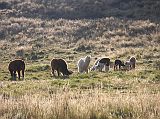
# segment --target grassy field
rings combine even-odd
[[[15,0],[5,0],[5,2],[0,2],[0,119],[160,119],[160,35],[159,12],[159,2],[144,0],[140,2],[136,0],[125,2],[125,3],[120,0],[113,0],[105,2],[105,0],[84,0],[77,2],[77,0],[65,0],[56,1],[28,0],[21,1]],[[110,68],[109,72],[90,72],[87,74],[78,74],[76,65],[78,60],[87,55],[91,55],[91,62],[89,68],[95,63],[95,58],[104,57],[109,57],[113,63],[116,58],[126,61],[131,56],[135,56],[137,60],[136,69],[129,71],[113,71],[113,68]],[[50,62],[53,58],[63,58],[67,62],[68,68],[74,72],[69,78],[57,77],[53,77],[51,74]],[[8,65],[10,61],[17,58],[23,58],[26,64],[25,76],[24,80],[12,81],[8,69]],[[94,11],[90,15],[90,10]],[[102,13],[98,17],[97,13]],[[54,14],[50,14],[54,11]],[[85,19],[89,17],[91,19]],[[78,11],[73,11],[78,9]]]
[[[57,119],[61,119],[65,118],[68,119],[73,118],[96,119],[109,118],[107,119],[131,118],[135,119],[136,118],[158,119],[160,116],[160,101],[160,89],[159,80],[160,78],[159,71],[151,70],[144,70],[140,69],[136,71],[124,72],[116,72],[112,71],[105,73],[104,72],[100,73],[94,72],[87,74],[76,74],[72,75],[69,79],[59,79],[51,78],[49,81],[47,77],[46,80],[32,78],[24,81],[1,81],[0,99],[1,101],[0,112],[1,118],[24,118],[29,119],[27,118]],[[46,75],[42,76],[45,79]]]
[[[124,72],[125,71],[114,71],[111,68],[109,72],[91,72],[88,74],[78,74],[76,70],[74,70],[74,66],[71,62],[71,68],[75,73],[68,78],[58,77],[56,78],[51,76],[50,72],[50,68],[48,64],[27,63],[26,74],[25,80],[17,81],[10,81],[10,76],[8,72],[5,68],[1,73],[0,96],[0,118],[8,119],[12,118],[21,119],[26,119],[30,118],[37,119],[73,119],[77,118],[82,119],[117,119],[121,118],[126,119],[130,118],[131,119],[139,118],[141,119],[145,118],[150,119],[159,119],[160,115],[160,75],[160,71],[143,65],[137,66],[136,70]]]

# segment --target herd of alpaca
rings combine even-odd
[[[65,60],[63,59],[59,59],[54,58],[51,62],[51,67],[53,76],[56,76],[55,73],[56,70],[59,77],[60,75],[61,72],[63,76],[68,76],[73,73],[72,71],[68,70],[67,64]],[[16,79],[16,71],[18,74],[18,79],[20,79],[20,73],[22,70],[22,76],[24,79],[25,63],[23,60],[17,59],[18,60],[11,61],[9,64],[8,69],[11,75],[12,79]],[[135,57],[131,57],[131,58],[124,63],[124,62],[118,59],[117,58],[114,62],[114,71],[119,70],[128,70],[135,69],[136,62],[136,58]],[[109,71],[109,67],[111,66],[111,62],[109,58],[104,58],[106,57],[97,59],[93,66],[90,69],[90,71],[102,71],[104,69],[105,71]],[[79,73],[88,73],[89,71],[89,65],[91,60],[91,56],[87,56],[85,57],[80,59],[77,64],[78,72]]]

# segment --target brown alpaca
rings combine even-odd
[[[65,61],[62,59],[52,59],[51,63],[52,73],[55,77],[55,75],[54,71],[56,70],[58,74],[59,77],[61,72],[62,73],[64,77],[66,75],[67,76],[73,73],[71,72],[73,71],[69,71],[67,68],[67,65]]]
[[[10,71],[11,77],[15,79],[16,77],[16,70],[18,73],[18,79],[20,79],[20,71],[22,71],[22,77],[24,78],[25,64],[23,60],[18,59],[13,61],[12,60],[9,64],[8,69]]]
[[[121,60],[117,59],[116,61],[115,59],[114,66],[114,70],[121,70],[121,66],[125,66],[123,62]]]
[[[131,64],[131,69],[135,69],[136,62],[136,58],[135,57],[131,57],[129,60]]]

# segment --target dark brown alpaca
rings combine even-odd
[[[25,64],[23,60],[18,59],[13,61],[12,60],[9,64],[8,69],[10,71],[11,77],[15,79],[16,77],[16,70],[18,74],[18,79],[20,79],[20,71],[22,71],[22,77],[24,78]]]
[[[111,65],[110,64],[110,59],[108,58],[103,58],[99,60],[99,63],[102,63],[106,65],[107,66]]]
[[[114,70],[121,70],[121,66],[125,66],[123,62],[121,60],[117,59],[116,61],[115,59],[114,66]]]
[[[54,71],[56,70],[58,74],[59,77],[61,72],[62,73],[64,77],[66,75],[67,76],[73,73],[67,69],[67,65],[65,61],[62,59],[52,59],[51,63],[52,73],[55,77],[55,75]]]
[[[99,60],[99,63],[104,64],[105,64],[105,71],[109,71],[110,61],[110,59],[108,58],[103,58]]]

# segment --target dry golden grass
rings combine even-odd
[[[135,93],[129,92],[123,93],[116,89],[114,92],[105,92],[100,88],[88,89],[88,91],[84,91],[80,89],[72,90],[66,86],[67,87],[60,88],[52,92],[45,93],[45,96],[42,96],[41,92],[33,95],[31,94],[27,94],[18,98],[15,98],[11,96],[8,98],[4,96],[0,96],[0,118],[5,119],[15,118],[16,119],[20,118],[21,119],[48,119],[117,119],[121,118],[126,119],[159,119],[160,115],[160,93],[153,94],[149,94],[144,88],[139,90]]]

